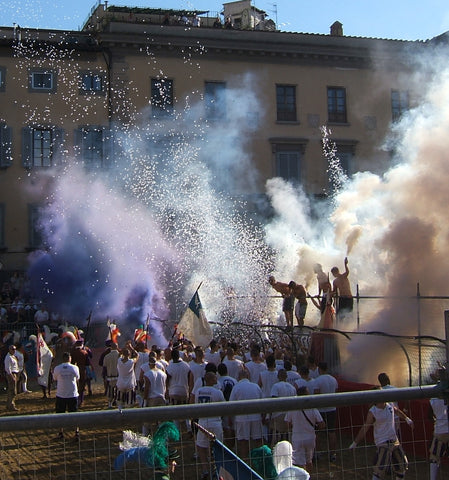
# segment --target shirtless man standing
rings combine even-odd
[[[338,267],[332,267],[331,272],[335,278],[333,282],[333,293],[337,298],[337,305],[336,310],[337,314],[337,318],[341,319],[345,317],[345,312],[352,312],[353,308],[353,298],[348,277],[349,276],[348,259],[346,256],[344,260],[345,269],[345,273],[340,273]]]
[[[294,298],[291,288],[288,284],[276,281],[274,276],[270,276],[268,280],[271,286],[278,292],[282,295],[283,299],[283,304],[282,309],[284,313],[286,319],[287,327],[293,327],[293,320]]]
[[[317,277],[318,285],[318,299],[321,295],[320,306],[320,310],[322,314],[325,311],[327,303],[327,294],[332,291],[332,287],[330,283],[328,275],[323,271],[321,264],[315,264],[314,271]]]
[[[294,310],[297,321],[299,327],[303,327],[308,304],[306,298],[307,294],[304,286],[293,281],[292,280],[289,284],[292,294],[297,300],[297,303]]]

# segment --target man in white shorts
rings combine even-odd
[[[336,458],[337,440],[336,429],[337,411],[336,407],[321,407],[319,411],[326,425],[326,430],[328,442],[328,449],[330,453],[330,461],[334,463],[336,462]],[[314,393],[317,394],[326,394],[335,393],[338,388],[338,382],[333,376],[328,373],[327,362],[320,362],[318,365],[320,375],[314,379],[313,385]]]
[[[256,414],[239,415],[235,417],[235,427],[239,456],[244,459],[248,459],[251,441],[251,449],[263,446],[263,434],[262,415]],[[245,369],[239,373],[239,382],[234,386],[229,399],[231,401],[241,400],[262,399],[262,391],[258,385],[249,381],[249,372]]]
[[[280,441],[284,440],[288,440],[288,435],[289,427],[284,418],[285,416],[285,412],[272,412],[270,420],[271,444],[273,446]],[[287,373],[285,369],[281,369],[278,373],[278,381],[272,386],[271,393],[272,398],[297,396],[297,392],[294,386],[287,382]]]
[[[321,415],[317,409],[309,409],[289,411],[285,416],[285,421],[289,424],[291,424],[292,430],[293,464],[305,469],[310,473],[312,469],[313,456],[316,443],[316,437],[315,428],[323,429],[325,424]],[[307,387],[303,386],[298,389],[298,395],[309,395]]]
[[[175,405],[188,403],[190,377],[191,374],[189,365],[180,358],[179,350],[173,350],[172,354],[172,358],[167,368],[167,382],[170,404]]]
[[[105,370],[106,374],[107,385],[108,403],[108,408],[111,408],[116,405],[117,397],[117,390],[116,386],[117,384],[118,374],[117,363],[120,356],[117,343],[111,342],[110,348],[111,348],[110,352],[103,357],[103,366]]]
[[[204,379],[205,385],[198,388],[195,394],[195,403],[200,403],[223,402],[225,401],[222,391],[217,388],[217,375],[211,371],[205,373]],[[200,430],[198,430],[196,441],[199,456],[203,470],[203,478],[209,478],[210,463],[208,457],[210,446],[210,439]],[[208,431],[214,434],[219,441],[223,441],[223,429],[221,417],[218,416],[199,419],[198,424],[203,427]]]

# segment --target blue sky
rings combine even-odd
[[[343,23],[344,35],[413,40],[426,40],[449,30],[449,2],[445,0],[428,0],[424,2],[415,0],[253,0],[251,4],[266,11],[271,19],[278,22],[278,27],[282,30],[309,33],[328,34],[330,25],[337,20]],[[10,26],[15,22],[22,27],[51,28],[67,30],[79,30],[97,0],[0,0],[0,26]],[[127,0],[110,0],[109,5],[122,5],[142,7],[188,9],[208,10],[212,12],[222,11],[222,2],[214,0]]]

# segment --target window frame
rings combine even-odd
[[[6,88],[6,67],[0,66],[0,92],[5,92]]]
[[[11,166],[13,158],[12,155],[12,129],[6,123],[0,122],[0,168],[6,168]]]
[[[224,121],[227,117],[226,102],[227,86],[226,82],[220,81],[204,81],[204,98],[205,116],[208,121]]]
[[[105,81],[106,77],[103,73],[96,71],[92,71],[84,70],[79,72],[79,80],[80,84],[79,93],[81,95],[105,95]],[[88,77],[91,81],[91,88],[85,88],[85,81]],[[95,79],[99,79],[100,83],[100,88],[94,88]]]
[[[298,123],[297,108],[297,85],[291,84],[276,84],[276,122]],[[292,97],[291,101],[287,100]]]
[[[60,160],[58,156],[59,152],[64,153],[63,147],[64,141],[64,131],[56,126],[51,126],[31,125],[22,128],[22,164],[25,169],[42,168],[51,168],[60,164]],[[42,135],[36,135],[37,132],[50,132],[50,135],[46,138]],[[40,154],[36,157],[35,153],[40,151]],[[44,155],[45,150],[49,152],[47,155]],[[47,158],[49,161],[45,163],[44,158]],[[36,162],[37,158],[40,158],[40,162]],[[39,141],[40,146],[36,145]]]
[[[55,93],[57,89],[57,79],[55,70],[51,69],[39,68],[33,68],[29,70],[29,92],[34,93]],[[51,76],[51,86],[38,87],[34,82],[35,75],[46,75],[46,74]]]
[[[39,211],[42,205],[36,204],[28,204],[28,228],[29,248],[32,250],[38,249],[43,247],[43,237],[40,231],[38,223],[39,217]]]
[[[0,203],[0,248],[4,248],[5,246],[5,214],[6,208],[4,203]]]
[[[48,127],[33,127],[31,140],[32,164],[32,168],[47,168],[53,166],[53,146],[54,140],[53,129]],[[49,164],[44,164],[46,159]],[[40,162],[36,162],[37,158],[39,158]],[[37,156],[36,152],[40,152]]]
[[[85,168],[105,168],[109,166],[110,158],[110,150],[112,146],[112,137],[110,131],[107,127],[99,125],[84,125],[75,130],[75,143],[76,155],[83,161]],[[95,133],[101,134],[101,138],[96,143],[96,148],[91,148],[95,143],[92,139]],[[97,155],[93,154],[97,151]]]
[[[328,124],[348,124],[347,96],[346,87],[336,86],[327,86],[327,104]],[[340,92],[343,95],[339,95]]]
[[[152,77],[150,83],[150,95],[151,113],[153,117],[158,118],[171,116],[174,111],[174,80],[170,78],[162,78]],[[168,87],[160,88],[165,85]],[[167,93],[168,91],[168,95],[164,95]]]
[[[391,92],[391,105],[392,121],[395,122],[399,121],[402,116],[410,109],[410,95],[408,90],[404,90],[392,89]],[[397,94],[397,98],[393,98],[396,96]]]
[[[274,175],[294,184],[303,184],[306,173],[305,169],[307,164],[304,160],[306,147],[308,140],[304,138],[273,137],[269,139],[271,146],[273,157],[273,173]],[[282,169],[280,163],[282,160],[282,155],[295,154],[297,164],[296,168],[297,172],[295,176],[290,176],[291,169],[288,165],[289,174],[287,176],[281,175]],[[288,159],[289,163],[292,159]]]
[[[276,177],[279,177],[289,182],[300,184],[302,179],[302,174],[301,170],[302,164],[301,160],[302,156],[300,151],[297,149],[292,149],[290,150],[277,150],[275,159],[276,157],[275,171]],[[287,170],[286,174],[283,173]],[[285,166],[285,160],[287,163]],[[280,163],[284,163],[284,165]]]

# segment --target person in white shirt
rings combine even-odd
[[[53,373],[53,378],[57,383],[55,409],[56,413],[76,412],[78,408],[78,398],[79,394],[78,389],[78,381],[80,377],[79,366],[71,364],[71,356],[69,352],[64,352],[62,356],[63,363],[60,364],[55,367]],[[64,438],[63,430],[61,427],[59,434],[59,438]],[[76,427],[75,436],[79,438],[79,429]]]
[[[270,421],[271,439],[271,443],[273,447],[278,441],[287,440],[288,432],[288,425],[284,418],[285,416],[285,412],[272,412]],[[294,386],[287,382],[287,374],[286,370],[282,369],[278,371],[278,382],[273,385],[271,391],[271,397],[287,397],[296,396],[297,392]]]
[[[189,386],[190,402],[194,404],[195,393],[192,391],[196,381],[203,378],[205,374],[205,370],[207,363],[204,359],[204,352],[201,346],[197,346],[194,350],[194,358],[189,364],[190,371],[191,373],[189,381]]]
[[[372,425],[373,427],[373,435],[377,451],[373,467],[373,480],[384,479],[391,468],[395,475],[397,480],[403,479],[408,467],[408,461],[397,436],[394,417],[396,413],[413,429],[413,421],[403,412],[396,407],[391,403],[383,402],[379,402],[372,406],[369,410],[364,424],[356,436],[353,443],[348,447],[351,449],[356,448],[357,444],[364,439],[367,432]]]
[[[143,393],[144,383],[140,381],[141,379],[140,372],[141,374],[141,368],[143,365],[148,366],[149,351],[144,342],[139,341],[135,345],[135,349],[137,353],[137,359],[135,363],[135,374],[139,391]]]
[[[238,383],[236,379],[228,375],[227,368],[224,363],[220,363],[217,368],[218,376],[218,384],[220,389],[223,393],[225,400],[228,401],[235,385]],[[224,416],[222,420],[224,433],[225,442],[228,447],[233,448],[235,444],[234,421],[234,416]]]
[[[294,386],[296,381],[301,378],[299,374],[295,369],[291,361],[285,359],[284,362],[284,368],[287,372],[287,382]]]
[[[278,371],[276,367],[275,357],[273,355],[269,355],[265,360],[267,369],[260,373],[258,385],[260,386],[262,390],[263,398],[271,398],[271,389],[274,384],[278,382]]]
[[[226,366],[228,371],[228,375],[238,380],[240,372],[246,369],[243,361],[236,358],[234,349],[228,346],[226,356],[222,361]]]
[[[205,372],[204,381],[205,385],[198,388],[195,394],[195,403],[201,403],[224,402],[225,400],[222,391],[217,388],[217,375],[211,371]],[[203,476],[209,474],[210,469],[208,457],[210,446],[210,439],[200,430],[198,430],[196,441],[199,456],[203,469]],[[223,429],[222,420],[220,416],[199,419],[198,424],[203,427],[208,431],[214,434],[219,441],[223,441]]]
[[[313,356],[309,356],[307,360],[307,365],[309,369],[309,375],[311,379],[313,379],[319,376],[319,370],[314,357]]]
[[[207,363],[205,367],[205,371],[203,376],[201,378],[197,378],[194,384],[191,392],[191,396],[192,402],[190,403],[194,403],[196,394],[199,388],[205,385],[205,377],[208,372],[212,372],[217,375],[217,367],[212,363]],[[217,379],[217,384],[213,386],[221,390],[220,386]],[[191,366],[190,363],[189,366]]]
[[[312,469],[313,456],[316,444],[316,428],[321,429],[325,428],[325,424],[321,415],[317,409],[305,409],[289,411],[285,416],[285,420],[287,424],[291,424],[292,430],[293,464],[305,469],[310,473]],[[305,386],[299,388],[298,395],[307,395],[310,393]]]
[[[34,319],[35,323],[41,326],[44,325],[48,324],[49,318],[49,314],[47,310],[46,309],[45,305],[41,305],[40,309],[35,312]]]
[[[122,349],[121,354],[117,362],[117,370],[118,374],[117,383],[117,407],[120,409],[133,405],[135,389],[137,384],[134,367],[138,357],[137,353],[133,348],[130,341],[128,341],[125,348]]]
[[[381,389],[393,389],[397,387],[392,386],[391,383],[389,376],[384,372],[383,372],[378,375],[378,379]],[[399,417],[396,413],[395,416],[395,424],[398,436],[399,436],[400,428],[400,421]],[[396,407],[398,408],[398,403],[396,402],[392,402],[395,406]]]
[[[144,384],[143,399],[143,406],[151,407],[166,406],[166,386],[167,376],[165,372],[157,367],[156,356],[150,356],[148,360],[148,365],[149,367],[146,371],[143,377]],[[149,423],[144,423],[142,429],[142,434],[146,436],[148,435],[151,424]]]
[[[331,462],[335,463],[336,459],[337,438],[336,431],[336,418],[337,412],[336,407],[321,407],[319,411],[326,425],[326,431],[329,444],[330,458]],[[327,362],[320,362],[318,366],[320,374],[314,381],[313,386],[315,394],[324,394],[335,393],[338,388],[338,383],[334,376],[327,373]]]
[[[103,360],[103,367],[105,368],[107,385],[108,408],[112,408],[116,405],[117,397],[117,387],[118,371],[117,366],[120,355],[117,343],[111,341],[110,348],[110,353],[106,354]]]
[[[19,411],[15,404],[15,400],[17,393],[17,387],[19,379],[19,366],[18,359],[16,355],[16,348],[14,345],[10,345],[7,353],[4,360],[4,365],[5,373],[7,381],[7,397],[6,406],[7,410],[12,411]]]
[[[251,382],[259,384],[259,381],[261,372],[267,370],[267,365],[263,360],[258,349],[251,349],[251,360],[245,364],[246,369],[251,373],[249,378]]]
[[[218,368],[218,366],[221,362],[221,351],[220,351],[218,342],[214,339],[210,342],[209,347],[206,351],[204,356],[205,360],[209,363],[214,363]]]
[[[248,459],[250,448],[250,442],[252,443],[251,448],[256,448],[263,445],[263,439],[262,416],[258,413],[254,414],[237,415],[235,418],[235,427],[239,456],[244,459]],[[239,382],[233,387],[229,401],[256,399],[262,399],[262,391],[258,385],[249,381],[249,372],[244,368],[239,375]]]
[[[432,398],[430,401],[430,408],[431,408],[434,420],[434,427],[432,443],[429,451],[430,467],[430,480],[437,480],[439,467],[443,456],[449,452],[449,435],[448,412],[448,407],[443,398]]]
[[[170,404],[175,405],[188,403],[190,375],[191,374],[189,365],[181,359],[179,350],[174,349],[171,354],[171,360],[167,368],[167,382]]]
[[[314,392],[314,379],[310,378],[310,373],[309,368],[305,365],[304,365],[300,367],[299,371],[300,377],[299,379],[295,381],[295,387],[298,391],[300,387],[306,387],[310,393],[311,394],[315,393]]]
[[[144,375],[144,400],[146,406],[162,406],[166,405],[166,384],[167,376],[165,372],[157,367],[157,362],[155,356],[150,356],[148,360],[149,368]]]
[[[157,365],[158,367],[166,372],[169,362],[165,359],[164,352],[164,351],[159,348],[154,349],[154,351],[156,354]]]
[[[24,393],[31,393],[31,391],[27,389],[27,382],[28,378],[25,366],[25,350],[23,344],[16,345],[16,350],[15,354],[18,360],[19,372],[18,387],[20,386],[19,390]]]

